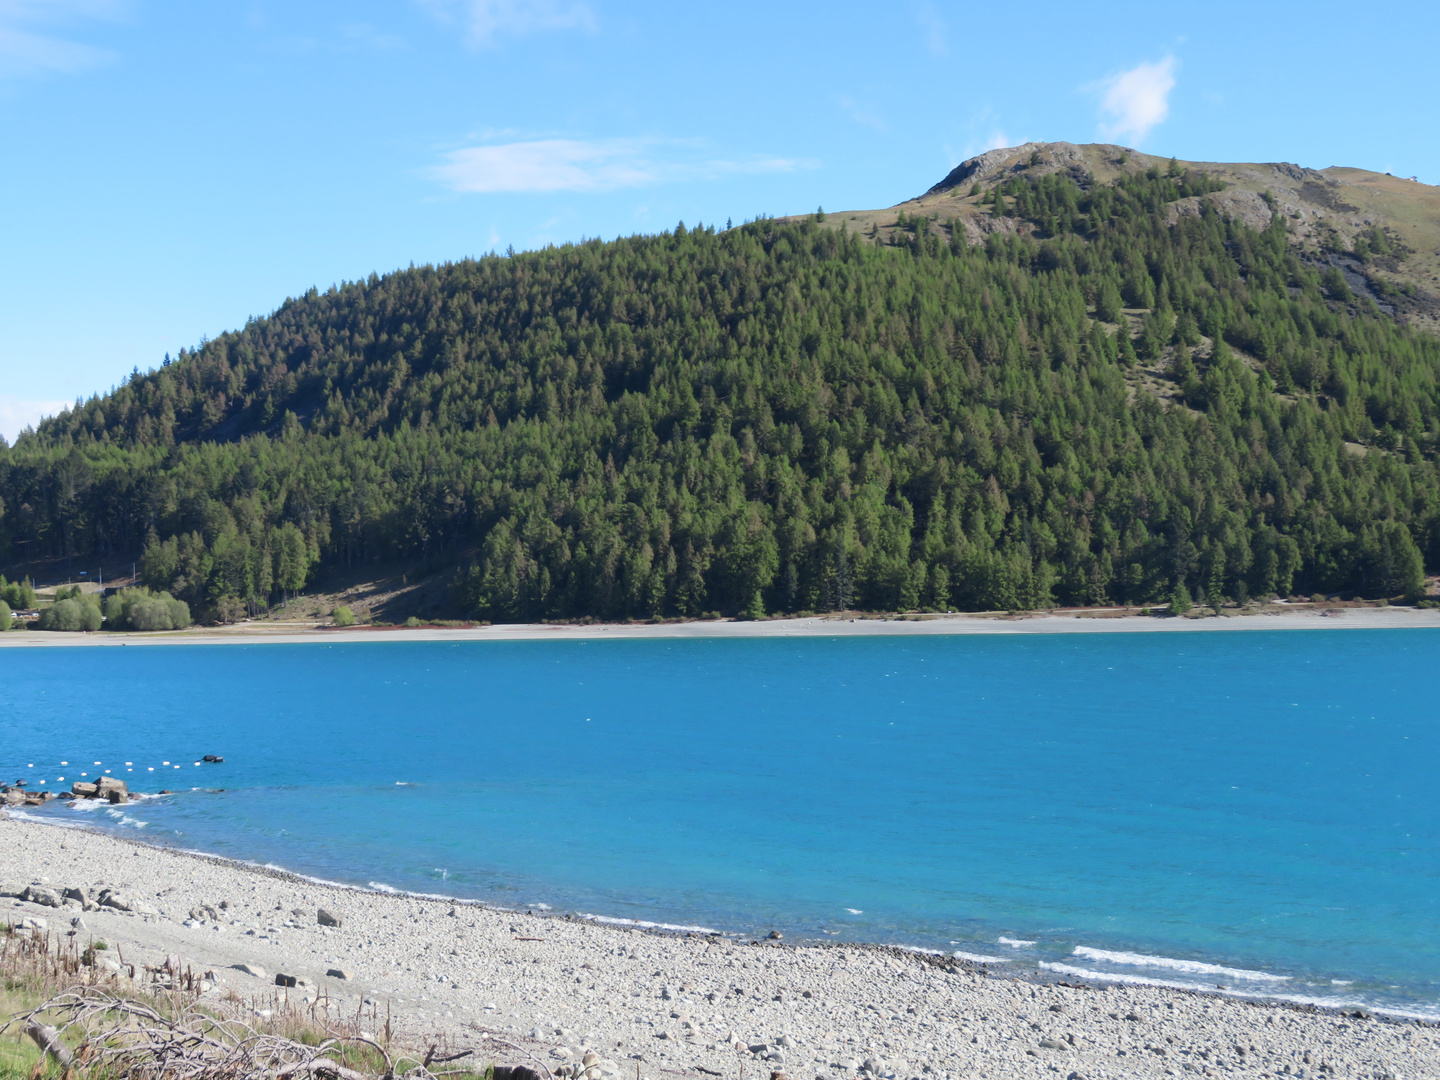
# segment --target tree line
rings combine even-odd
[[[1390,320],[1296,255],[1280,216],[1259,232],[1210,208],[1169,221],[1166,208],[1208,182],[1155,170],[1106,185],[1017,177],[996,188],[989,209],[1024,226],[972,246],[952,223],[920,218],[885,245],[815,221],[691,229],[406,270],[307,295],[59,415],[0,452],[0,560],[141,552],[144,582],[206,613],[262,607],[334,570],[408,559],[454,575],[453,613],[497,620],[690,616],[838,609],[1026,609],[1056,604],[1165,601],[1179,586],[1204,599],[1345,590],[1373,597],[1413,595],[1439,560],[1440,341]]]

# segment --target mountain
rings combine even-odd
[[[1288,163],[1236,164],[1178,161],[1178,169],[1222,182],[1221,190],[1177,200],[1166,218],[1198,213],[1203,203],[1262,231],[1276,212],[1285,219],[1291,245],[1309,265],[1320,268],[1339,267],[1353,291],[1375,301],[1381,311],[1433,332],[1440,331],[1440,188],[1384,173],[1341,167],[1316,170]],[[885,210],[828,215],[830,221],[887,236],[894,232],[899,214],[957,223],[973,244],[996,232],[1024,231],[1026,222],[994,214],[984,199],[995,186],[1020,178],[1032,180],[1058,173],[1083,184],[1106,184],[1153,169],[1170,170],[1170,161],[1111,144],[1075,145],[1058,141],[993,150],[964,162],[922,195]],[[1377,227],[1386,238],[1385,250],[1378,250],[1370,241]]]
[[[884,211],[823,214],[559,247],[403,271],[304,295],[46,422],[0,453],[0,568],[52,577],[82,560],[140,564],[140,577],[215,618],[256,611],[304,589],[347,590],[379,617],[644,618],[838,609],[1022,609],[1061,603],[1165,602],[1180,589],[1212,600],[1339,590],[1375,597],[1413,597],[1440,560],[1440,342],[1431,331],[1436,189],[1355,171],[1164,162],[1115,147],[1055,143],[995,151],[965,163],[922,196]]]

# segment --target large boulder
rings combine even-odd
[[[98,905],[121,911],[137,914],[156,914],[156,909],[135,897],[125,893],[109,889],[101,890],[97,900]]]
[[[95,786],[99,797],[106,797],[113,791],[129,796],[127,782],[108,775],[98,778]]]
[[[91,798],[96,797],[99,789],[97,784],[85,782],[74,782],[71,786],[71,791],[76,797],[85,798]]]
[[[25,901],[44,906],[59,908],[62,903],[62,896],[58,891],[42,885],[32,884],[25,889],[19,898]]]

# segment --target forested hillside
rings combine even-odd
[[[1028,225],[974,244],[944,220],[914,219],[881,244],[818,220],[687,230],[409,270],[310,294],[53,419],[0,454],[0,565],[74,553],[137,553],[146,583],[206,611],[237,598],[258,607],[340,569],[407,560],[451,567],[453,614],[507,620],[592,616],[611,618],[838,609],[1000,609],[1167,598],[1177,583],[1211,599],[1321,590],[1399,597],[1419,590],[1425,564],[1440,567],[1439,340],[1398,324],[1293,250],[1282,215],[1260,232],[1206,205],[1178,217],[1169,207],[1217,185],[1200,175],[1154,169],[1101,185],[1061,174],[1010,178],[984,195],[990,213]]]

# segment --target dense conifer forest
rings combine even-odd
[[[988,195],[992,214],[1016,224],[973,246],[945,222],[918,218],[885,244],[814,221],[694,229],[418,268],[311,293],[50,420],[0,452],[0,566],[67,555],[139,557],[144,582],[203,613],[266,605],[338,570],[411,560],[453,575],[453,614],[499,620],[760,614],[806,610],[1025,609],[1060,604],[1165,602],[1179,585],[1208,600],[1335,590],[1390,598],[1415,594],[1439,559],[1440,340],[1398,324],[1291,249],[1282,216],[1258,232],[1208,209],[1170,221],[1170,202],[1208,189],[1204,177],[1154,169],[1103,186],[1060,175],[1009,179]]]

